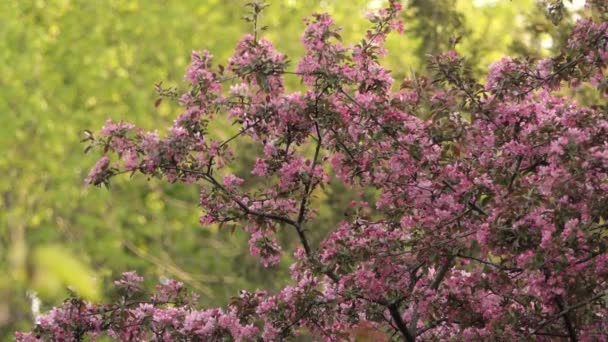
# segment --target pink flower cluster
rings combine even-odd
[[[48,340],[79,341],[89,338],[94,339],[102,334],[106,334],[113,339],[122,341],[143,340],[166,341],[179,341],[185,338],[207,340],[229,338],[238,341],[251,339],[258,334],[258,328],[251,324],[243,323],[234,309],[224,310],[218,309],[196,310],[183,290],[181,284],[170,279],[166,284],[157,286],[157,293],[147,301],[124,299],[122,303],[114,305],[96,305],[83,302],[77,299],[67,300],[63,305],[40,317],[37,330],[30,333],[17,333],[17,341],[44,341]],[[120,288],[128,287],[132,292],[143,279],[133,272],[126,272],[115,284]],[[186,303],[178,307],[173,304]]]

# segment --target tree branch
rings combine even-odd
[[[471,256],[465,255],[458,253],[460,254],[456,254],[456,257],[471,260],[493,267],[503,270],[517,272],[519,272],[523,271],[521,268],[504,266]]]
[[[256,216],[261,218],[270,219],[287,224],[293,226],[297,228],[298,224],[293,220],[287,217],[270,213],[266,213],[250,209],[247,205],[237,198],[231,195],[230,191],[229,191],[211,175],[205,173],[204,178],[215,186],[229,196],[231,200],[235,202],[247,215],[251,215]]]
[[[451,267],[452,267],[453,261],[455,257],[453,256],[449,256],[445,263],[442,265],[433,281],[430,286],[430,289],[434,290],[438,289],[445,276]]]
[[[570,316],[570,312],[567,312],[563,314],[564,323],[569,337],[570,342],[577,342],[578,340],[575,328]],[[559,295],[556,299],[556,303],[560,311],[564,311],[564,310],[567,306],[567,304],[565,305],[563,300]]]
[[[255,216],[266,219],[270,219],[290,225],[297,228],[297,223],[293,220],[287,217],[270,213],[266,213],[254,210],[250,208],[244,203],[236,197],[232,196],[231,192],[227,189],[220,183],[208,172],[203,172],[194,170],[190,170],[177,167],[170,167],[166,169],[173,169],[185,173],[189,173],[199,175],[205,180],[213,185],[229,196],[230,199],[238,205],[245,214]]]
[[[430,322],[427,326],[420,330],[416,336],[419,336],[432,329],[447,321],[447,319],[443,318]]]
[[[603,292],[591,297],[586,300],[572,306],[566,307],[559,313],[551,317],[544,319],[533,331],[532,329],[531,335],[538,334],[536,333],[549,324],[556,320],[572,311],[584,306],[597,300],[607,295],[608,292]]]
[[[410,332],[407,326],[403,320],[400,311],[399,313],[398,305],[394,304],[387,305],[387,307],[391,316],[397,327],[402,334],[404,338],[407,342],[415,342],[415,338]]]

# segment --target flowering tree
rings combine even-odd
[[[605,105],[580,106],[571,95],[582,84],[591,83],[604,95],[608,82],[602,73],[608,64],[608,3],[596,0],[587,4],[596,14],[595,19],[580,19],[560,55],[539,61],[505,58],[492,66],[483,85],[474,80],[464,60],[452,50],[429,59],[432,78],[412,76],[398,86],[378,61],[386,52],[382,46],[389,31],[403,29],[397,18],[401,4],[392,0],[387,8],[369,16],[373,26],[356,46],[342,46],[338,29],[327,14],[312,15],[302,38],[306,53],[292,72],[286,56],[274,50],[272,43],[258,37],[258,16],[264,5],[251,3],[254,34],[243,36],[227,66],[215,65],[209,52],[194,53],[186,77],[192,88],[178,99],[184,110],[164,137],[123,122],[107,122],[98,136],[88,133],[89,148],[101,149],[104,153],[85,181],[92,185],[107,185],[112,177],[129,172],[200,186],[201,224],[238,224],[249,236],[250,252],[267,267],[280,261],[282,250],[274,235],[279,230],[291,230],[301,241],[291,269],[293,284],[276,294],[241,292],[226,309],[198,309],[195,297],[173,280],[159,285],[151,297],[141,292],[141,278],[131,271],[114,283],[123,295],[114,303],[99,305],[72,298],[40,319],[33,333],[17,333],[18,341],[79,340],[104,334],[119,340],[282,340],[305,332],[329,341],[348,339],[364,332],[374,340],[553,340],[557,338],[586,341],[606,340],[608,329],[608,243],[605,218],[608,214],[608,116]],[[374,202],[354,201],[354,215],[347,217],[316,247],[307,238],[315,212],[315,192],[334,177],[360,193],[371,190],[376,194]],[[260,146],[250,182],[231,174],[228,167],[238,156],[238,150],[231,147],[241,138]],[[206,134],[209,121],[224,115],[241,127],[238,133],[225,141],[215,141]],[[307,90],[303,92],[286,92],[283,77],[300,77]],[[158,89],[163,96],[178,97],[173,90]]]

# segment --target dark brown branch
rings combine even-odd
[[[269,219],[288,224],[297,228],[297,223],[291,219],[287,217],[270,213],[266,213],[254,210],[253,210],[237,198],[231,195],[230,191],[229,191],[214,178],[213,176],[206,174],[205,179],[222,191],[228,195],[232,201],[233,201],[242,209],[245,214],[255,216],[262,218]]]
[[[563,317],[565,326],[569,337],[570,342],[577,342],[578,340],[576,332],[574,325],[570,316],[572,312],[567,312],[561,317]],[[566,305],[561,297],[557,297],[556,299],[556,303],[560,311],[565,311],[563,310],[567,307],[567,303]]]
[[[318,125],[315,121],[315,127],[317,135],[317,141],[309,178],[307,183],[305,184],[304,195],[301,202],[298,217],[297,222],[300,226],[303,222],[305,217],[306,206],[311,193],[314,187],[313,183],[314,177],[313,177],[315,169],[318,163],[318,160],[322,143],[322,139],[320,130]]]
[[[313,188],[314,172],[317,165],[321,146],[322,146],[322,139],[320,130],[318,125],[315,121],[315,127],[317,134],[317,139],[316,146],[310,173],[307,184],[305,184],[303,196],[300,205],[296,228],[298,235],[307,255],[310,257],[312,253],[311,249],[302,227],[305,218],[306,208],[307,204]]]
[[[468,204],[473,210],[485,216],[488,216],[488,214],[476,204],[472,201],[469,201]],[[456,192],[455,188],[448,182],[444,180],[442,183],[448,187],[451,191]]]
[[[449,256],[443,265],[442,265],[430,286],[430,289],[434,290],[438,289],[445,276],[449,270],[452,266],[455,257],[453,256]]]
[[[591,297],[586,300],[572,306],[566,307],[560,312],[557,314],[548,318],[544,319],[531,333],[533,335],[549,324],[560,318],[565,315],[572,311],[591,303],[607,295],[608,295],[608,292],[602,292]]]
[[[266,213],[254,210],[253,210],[237,198],[236,198],[230,194],[232,193],[228,190],[211,175],[210,173],[193,170],[191,170],[175,167],[171,167],[171,168],[184,173],[189,173],[199,175],[203,177],[207,181],[216,187],[229,196],[231,200],[235,202],[241,209],[245,214],[255,216],[266,219],[269,219],[284,223],[292,226],[297,227],[297,223],[293,220],[287,217],[270,213]]]
[[[410,332],[407,326],[403,320],[400,311],[399,313],[398,305],[394,304],[386,306],[389,310],[391,316],[395,324],[407,342],[415,342],[415,338]]]
[[[208,173],[192,170],[190,170],[174,167],[172,168],[181,172],[190,173],[200,175],[206,180],[229,196],[231,200],[237,204],[246,215],[250,215],[283,223],[293,226],[296,230],[303,246],[307,254],[307,258],[313,263],[316,263],[312,250],[303,230],[301,225],[297,222],[287,217],[270,213],[266,213],[254,210],[253,210],[237,198],[231,195],[231,193],[212,176]],[[333,280],[331,281],[338,282],[339,278],[336,274],[329,270],[323,273]]]
[[[510,267],[494,263],[481,259],[474,257],[461,254],[456,254],[457,257],[465,259],[471,260],[493,267],[503,270],[516,272],[520,272],[523,270],[522,269],[514,267]]]
[[[228,144],[228,143],[242,135],[250,129],[254,127],[263,120],[260,118],[254,122],[246,127],[243,127],[243,128],[239,130],[239,132],[235,134],[231,137],[222,142],[218,147],[218,149],[219,149]]]
[[[415,341],[416,336],[431,328],[428,327],[424,329],[418,334],[416,332],[417,317],[417,312],[414,313],[412,320],[410,323],[410,328],[408,328],[402,318],[398,308],[400,301],[399,301],[386,305],[392,317],[400,331],[403,335],[406,341]],[[436,290],[438,289],[446,274],[453,264],[454,256],[449,256],[445,263],[442,265],[430,286],[431,289]],[[417,311],[417,307],[415,307],[414,311]]]
[[[317,136],[315,151],[311,168],[310,174],[304,188],[304,192],[300,204],[298,216],[296,223],[296,228],[299,238],[308,257],[312,261],[314,261],[311,248],[302,226],[304,222],[307,203],[314,187],[313,182],[315,169],[318,163],[318,160],[322,143],[322,135],[318,123],[313,119]],[[321,93],[315,97],[315,115],[318,116],[318,105],[319,97],[325,92],[325,88]],[[333,273],[328,273],[328,276],[336,282],[337,278]]]
[[[425,327],[418,332],[417,336],[419,336],[432,329],[433,329],[441,324],[446,321],[448,320],[444,318],[443,318],[441,319],[440,319],[433,321],[430,323]]]
[[[565,338],[569,337],[568,335],[555,333],[549,332],[537,332],[533,335],[545,336],[558,337],[565,337]]]
[[[509,192],[511,192],[513,184],[516,179],[518,175],[520,170],[519,169],[521,165],[523,158],[522,156],[519,156],[516,163],[515,169],[511,177],[509,182],[508,187]]]

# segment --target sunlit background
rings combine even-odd
[[[226,62],[240,36],[251,29],[242,19],[245,1],[229,0],[0,0],[0,275],[0,338],[9,340],[16,329],[29,329],[37,313],[57,304],[72,293],[97,302],[112,295],[110,281],[123,271],[136,270],[146,277],[148,287],[164,276],[178,279],[200,294],[203,305],[224,305],[239,289],[278,288],[289,281],[287,269],[291,253],[286,253],[280,265],[268,271],[248,256],[246,235],[199,224],[198,190],[193,186],[169,185],[141,177],[116,179],[110,190],[84,187],[83,180],[97,156],[84,154],[80,133],[83,129],[98,130],[107,118],[130,121],[143,128],[163,130],[177,116],[180,107],[167,101],[155,108],[154,84],[160,81],[165,85],[183,88],[183,75],[192,50],[209,49],[220,63]],[[469,61],[479,78],[488,65],[505,55],[529,55],[538,58],[548,54],[563,38],[584,1],[564,2],[571,14],[556,27],[545,14],[549,1],[519,0],[409,0],[403,15],[406,33],[389,38],[386,64],[399,79],[415,71],[423,74],[426,55],[450,48],[450,38],[462,37],[455,49]],[[295,62],[302,51],[299,39],[304,26],[301,19],[315,11],[330,12],[342,28],[345,42],[357,42],[368,27],[364,14],[383,5],[383,1],[351,1],[267,0],[270,5],[261,19],[269,28],[264,35]],[[340,220],[351,195],[336,185],[317,195],[321,214],[314,227],[317,240]],[[295,248],[296,239],[287,232],[282,237],[286,251]],[[227,136],[232,127],[219,125],[211,134]],[[290,88],[300,87],[298,79],[289,79]]]

